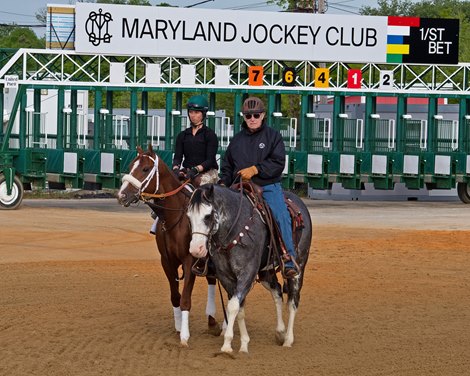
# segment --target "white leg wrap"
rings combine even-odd
[[[215,317],[216,312],[215,297],[215,285],[208,285],[208,292],[206,308],[206,315],[209,316]]]
[[[180,336],[181,342],[182,345],[187,346],[188,343],[187,343],[190,337],[189,326],[189,311],[182,311],[182,319]]]
[[[173,307],[174,318],[175,328],[177,332],[181,332],[181,328],[182,314],[180,307]]]

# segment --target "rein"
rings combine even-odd
[[[141,197],[158,198],[164,198],[169,197],[181,191],[190,181],[190,179],[189,179],[185,181],[184,181],[179,187],[169,192],[159,194],[155,193],[154,194],[145,192],[141,192],[140,195]]]
[[[254,213],[257,205],[249,200],[252,205],[252,211],[250,216],[247,220],[243,225],[241,229],[236,235],[232,241],[226,242],[238,222],[241,214],[244,193],[244,189],[242,183],[240,186],[240,196],[239,207],[235,218],[232,222],[232,224],[225,237],[222,241],[214,241],[216,248],[221,250],[230,251],[234,247],[239,244],[243,246],[242,240],[244,236],[248,234],[251,228],[251,223],[253,223]],[[210,243],[211,242],[214,234],[209,231],[208,233],[198,232],[194,231],[191,235],[197,234],[206,237]],[[228,245],[222,245],[226,243]]]
[[[159,189],[160,185],[160,178],[158,170],[159,159],[158,156],[153,157],[144,154],[144,156],[150,159],[154,164],[152,169],[148,176],[141,182],[134,177],[130,173],[123,176],[122,180],[126,181],[138,189],[138,198],[145,202],[148,200],[146,198],[150,199],[155,198],[164,198],[172,196],[176,194],[182,190],[191,181],[188,179],[175,189],[169,192],[161,193],[156,193]],[[145,192],[150,183],[150,181],[155,177],[156,181],[154,193],[149,193]]]

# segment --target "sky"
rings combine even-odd
[[[35,13],[42,8],[46,8],[48,4],[75,4],[75,1],[69,0],[1,0],[2,5],[0,9],[0,24],[5,24],[14,23],[20,25],[29,25],[33,26],[39,24],[35,17]],[[197,8],[206,8],[230,10],[259,11],[277,11],[282,10],[278,7],[273,5],[268,5],[266,1],[256,0],[213,0],[202,4],[196,5]],[[328,0],[329,8],[327,14],[358,14],[360,7],[366,5],[375,6],[377,1],[371,0]],[[184,7],[205,1],[203,0],[149,0],[153,5],[165,2],[175,6]],[[45,34],[45,27],[32,27],[37,35],[41,37]]]

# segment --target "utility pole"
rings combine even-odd
[[[313,9],[314,13],[322,14],[326,13],[327,9],[327,0],[313,0],[314,4],[314,8]],[[322,95],[318,95],[318,102],[321,104],[326,104],[327,102],[327,96]],[[319,67],[321,68],[325,68],[327,64],[323,63],[319,63]]]

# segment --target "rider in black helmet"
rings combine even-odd
[[[174,156],[172,166],[174,174],[181,180],[191,179],[195,183],[193,179],[200,175],[200,179],[196,179],[199,184],[214,183],[218,180],[218,165],[216,159],[216,155],[218,148],[218,140],[215,132],[204,124],[209,106],[206,97],[202,95],[198,95],[190,97],[187,103],[188,116],[190,123],[190,127],[179,133],[176,139]],[[157,219],[155,213],[151,213],[155,220],[149,233],[155,234]]]
[[[214,131],[205,125],[205,121],[209,105],[205,96],[199,95],[190,97],[187,103],[188,116],[190,123],[190,127],[179,133],[176,139],[174,156],[172,166],[176,174],[183,175],[183,167],[185,172],[184,178],[194,179],[198,174],[204,174],[201,178],[201,184],[213,182],[217,181],[217,175],[218,165],[216,159],[216,155],[218,147],[218,140]]]

